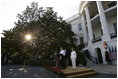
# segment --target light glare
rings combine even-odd
[[[31,40],[32,38],[32,36],[30,35],[26,35],[25,38],[27,40]]]

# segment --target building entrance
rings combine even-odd
[[[100,48],[96,48],[97,58],[98,65],[99,63],[103,63],[103,60],[101,50]]]

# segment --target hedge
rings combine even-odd
[[[52,60],[40,60],[30,61],[26,60],[28,61],[24,61],[24,65],[28,65],[37,66],[47,66],[54,67],[56,65],[56,61]]]

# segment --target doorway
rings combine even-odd
[[[103,60],[101,50],[100,48],[96,48],[97,58],[97,60],[98,64],[103,63]]]

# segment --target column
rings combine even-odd
[[[92,44],[93,36],[92,27],[90,17],[88,6],[86,6],[85,9],[86,17],[88,30],[89,35],[89,39],[88,43],[91,44]]]
[[[84,43],[87,43],[87,34],[86,36],[87,33],[85,23],[85,18],[83,14],[82,17],[82,26],[84,39]]]
[[[104,12],[104,7],[103,9],[102,2],[101,1],[97,1],[98,13],[99,11],[101,26],[102,24],[103,35],[102,39],[105,40],[110,40],[110,36],[109,32],[108,25]]]

